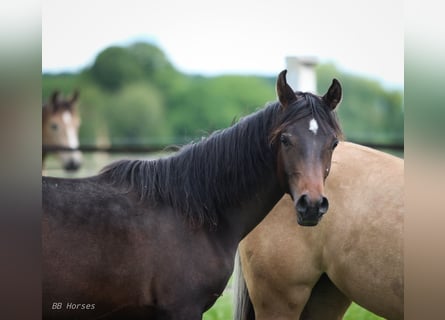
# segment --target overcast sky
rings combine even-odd
[[[345,71],[372,77],[388,87],[403,88],[404,47],[403,0],[392,1],[382,0],[364,1],[342,0],[331,1],[313,0],[226,0],[222,1],[200,0],[127,0],[123,1],[83,0],[72,1],[54,0],[42,0],[42,72],[75,71],[90,65],[101,50],[113,44],[128,44],[136,40],[147,40],[159,46],[167,55],[170,61],[182,72],[212,75],[223,73],[241,73],[275,75],[284,68],[286,56],[314,56],[321,62],[332,62]]]

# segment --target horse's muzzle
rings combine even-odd
[[[313,226],[317,225],[323,215],[327,212],[329,207],[329,203],[327,198],[323,196],[318,199],[311,199],[307,194],[303,194],[297,201],[295,205],[297,213],[297,221],[299,225],[304,226]]]
[[[81,165],[81,161],[80,161],[76,159],[71,159],[64,163],[64,169],[67,171],[75,171],[79,169]]]

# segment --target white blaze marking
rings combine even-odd
[[[62,115],[62,119],[65,124],[67,124],[71,121],[72,117],[70,113],[71,112],[65,111]]]
[[[318,128],[318,124],[316,120],[315,119],[311,119],[309,123],[309,130],[313,132],[315,135],[317,132]]]
[[[69,147],[73,148],[77,148],[79,145],[79,143],[77,135],[75,130],[73,127],[69,127],[68,129],[67,127],[67,133],[68,143]]]
[[[63,121],[67,127],[66,129],[67,139],[68,146],[71,148],[77,148],[79,145],[79,143],[76,130],[75,129],[70,123],[72,120],[72,116],[70,112],[66,111],[62,114],[62,119]]]

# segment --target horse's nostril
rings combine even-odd
[[[308,203],[308,196],[306,195],[302,195],[299,199],[296,204],[296,208],[299,213],[306,213],[309,204]]]
[[[319,206],[319,210],[320,214],[323,214],[327,212],[329,207],[329,202],[327,198],[323,196],[320,201]]]
[[[298,200],[296,204],[296,210],[301,214],[306,214],[310,212],[317,213],[321,215],[327,212],[329,207],[329,202],[327,198],[323,196],[317,201],[311,201],[311,200],[308,195],[304,194],[298,199]]]

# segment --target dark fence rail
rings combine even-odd
[[[117,153],[142,153],[167,152],[173,152],[178,150],[182,147],[179,145],[168,145],[170,146],[153,145],[149,146],[145,145],[122,145],[104,146],[86,145],[82,145],[77,148],[71,148],[59,146],[42,146],[42,151],[46,153],[56,152],[63,151],[74,151],[78,150],[84,152],[94,152]]]
[[[166,152],[174,152],[180,149],[182,145],[120,145],[104,146],[86,145],[82,145],[77,148],[71,148],[59,146],[42,146],[42,151],[45,153],[57,152],[62,151],[74,151],[78,150],[84,152],[94,152],[117,153],[143,153]],[[382,149],[398,151],[404,151],[404,143],[398,143],[382,144],[380,143],[351,141],[371,148],[378,149]]]

